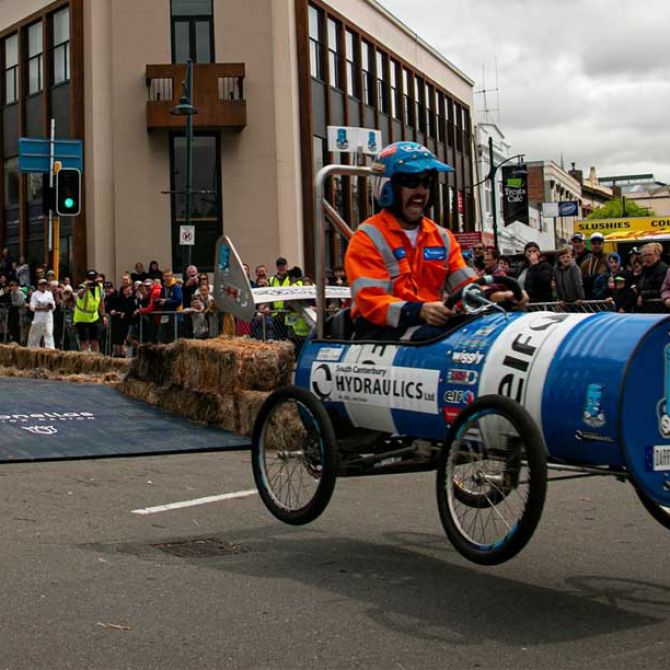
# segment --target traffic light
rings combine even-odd
[[[79,169],[73,168],[61,168],[56,174],[56,211],[59,216],[75,216],[79,214],[81,209],[80,195],[81,189],[81,173]]]

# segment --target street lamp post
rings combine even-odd
[[[193,61],[189,58],[186,62],[186,70],[182,93],[179,104],[170,110],[170,114],[186,117],[185,130],[185,177],[184,200],[184,225],[190,225],[191,219],[192,168],[193,160],[193,153],[192,149],[193,137],[193,115],[199,113],[192,103],[192,67]],[[191,263],[191,245],[186,245],[184,256],[184,271]]]

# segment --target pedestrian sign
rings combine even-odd
[[[195,243],[195,225],[181,225],[179,231],[180,229],[180,239],[179,244],[183,246],[193,246]]]

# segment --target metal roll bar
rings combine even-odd
[[[332,176],[343,176],[366,177],[373,175],[371,168],[345,165],[327,165],[318,171],[315,178],[315,224],[314,247],[315,268],[317,273],[316,292],[317,327],[317,339],[323,339],[324,333],[326,275],[325,270],[325,219],[327,215],[341,233],[348,237],[354,233],[333,207],[324,197],[324,187],[327,179]]]

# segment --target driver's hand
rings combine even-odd
[[[420,318],[429,325],[438,327],[445,326],[449,318],[455,314],[455,311],[447,307],[440,301],[428,302],[423,303],[420,313]]]
[[[488,296],[488,299],[495,303],[496,303],[508,300],[511,302],[515,303],[516,307],[524,307],[529,299],[527,292],[523,289],[521,300],[517,301],[514,297],[514,293],[509,290],[504,291],[495,291]]]

